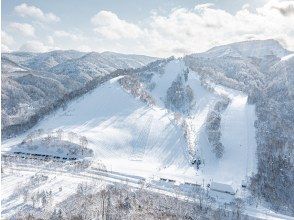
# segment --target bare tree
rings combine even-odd
[[[86,137],[85,136],[81,136],[83,137],[80,137],[80,144],[82,147],[82,156],[84,154],[84,150],[85,150],[88,144],[88,141]]]
[[[63,219],[62,212],[59,208],[58,212],[55,208],[54,211],[51,216],[50,219],[55,220],[62,220]]]
[[[68,138],[70,142],[74,142],[74,140],[77,136],[77,134],[73,132],[69,132],[68,134]]]
[[[27,189],[24,189],[22,193],[23,197],[23,202],[26,203],[27,203],[28,199],[28,197],[29,193]]]
[[[29,144],[31,144],[33,140],[34,134],[33,133],[29,133],[26,137],[25,142]]]
[[[62,129],[58,129],[57,132],[57,136],[60,141],[62,139],[63,131]]]
[[[238,198],[234,199],[234,208],[233,206],[235,213],[236,211],[237,217],[239,219],[241,215],[244,210],[245,206],[244,205],[244,201],[242,199]]]
[[[101,195],[101,202],[102,214],[102,218],[103,220],[106,219],[106,211],[105,213],[106,209],[105,205],[106,207],[107,192],[107,191],[103,189],[100,193]]]
[[[37,204],[37,199],[35,194],[33,194],[30,199],[31,199],[33,207],[35,208],[36,202]]]
[[[47,137],[46,136],[43,140],[46,145],[50,144],[50,142],[51,142],[53,138],[51,134],[48,134]]]

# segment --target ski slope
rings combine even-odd
[[[255,120],[254,107],[247,104],[247,96],[237,91],[214,85],[216,93],[209,91],[202,86],[197,73],[190,72],[188,82],[194,93],[195,103],[190,116],[185,118],[189,127],[188,144],[184,137],[182,126],[173,122],[174,114],[164,107],[164,99],[167,90],[177,75],[187,68],[182,60],[172,60],[165,66],[164,75],[154,75],[152,81],[156,83],[155,88],[150,93],[156,102],[155,106],[149,107],[123,90],[117,81],[119,77],[111,80],[80,98],[71,102],[65,110],[60,110],[42,120],[33,130],[42,128],[46,133],[63,129],[65,133],[73,131],[80,136],[86,136],[89,142],[88,147],[94,150],[94,161],[102,161],[106,166],[108,170],[150,178],[168,177],[181,182],[195,182],[205,185],[213,180],[233,184],[236,189],[241,188],[241,181],[255,171],[256,162],[255,155],[256,146],[254,134],[255,130],[253,125]],[[227,96],[233,101],[223,113],[221,122],[222,142],[225,147],[224,157],[220,160],[216,159],[208,142],[205,127],[206,116],[220,98],[220,94]],[[189,161],[190,157],[189,150],[195,152],[204,162],[199,171]],[[14,145],[20,142],[27,134],[3,142],[2,151],[7,151]]]
[[[224,146],[225,151],[224,155],[220,160],[216,160],[211,153],[208,146],[209,144],[205,135],[201,135],[201,150],[203,153],[205,163],[210,165],[204,167],[202,171],[204,176],[208,179],[215,181],[229,184],[234,186],[235,189],[241,189],[242,180],[247,180],[251,175],[257,171],[256,145],[254,122],[256,118],[254,105],[247,105],[247,96],[241,92],[220,86],[214,86],[215,91],[219,94],[224,95],[230,98],[231,102],[227,108],[222,114],[221,123],[221,141]]]
[[[34,130],[41,128],[48,132],[57,130],[61,128],[66,132],[72,131],[87,137],[89,141],[88,147],[94,149],[95,158],[103,161],[109,168],[116,170],[122,170],[126,172],[153,172],[162,167],[169,166],[173,166],[185,170],[192,168],[185,156],[185,145],[180,128],[175,127],[171,122],[167,111],[158,107],[151,108],[146,106],[121,89],[116,78],[106,83],[89,94],[71,103],[65,111],[60,110],[53,115],[46,118],[35,127]],[[140,141],[138,138],[140,133],[146,122],[151,117],[150,129],[144,152],[143,158],[139,161],[132,160],[133,147]],[[16,139],[12,139],[3,144],[4,149],[18,142],[22,137]]]

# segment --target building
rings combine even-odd
[[[233,187],[229,184],[215,182],[211,182],[210,187],[211,190],[219,192],[227,193],[233,195],[235,195],[236,192]]]

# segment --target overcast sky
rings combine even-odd
[[[84,51],[109,51],[142,54],[163,57],[174,55],[179,56],[191,53],[204,51],[214,46],[239,41],[254,39],[267,39],[272,38],[277,40],[285,47],[290,50],[294,50],[294,0],[274,0],[270,1],[264,0],[216,0],[212,1],[188,0],[77,0],[32,0],[28,1],[18,0],[2,0],[2,18],[1,45],[2,51],[23,51],[42,52],[59,49],[72,49]]]

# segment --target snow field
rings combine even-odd
[[[155,75],[152,80],[157,84],[150,93],[156,102],[155,106],[149,107],[133,97],[122,89],[118,83],[116,78],[107,82],[93,91],[70,103],[65,111],[61,109],[54,114],[47,117],[31,130],[43,129],[46,133],[63,129],[65,133],[73,131],[80,136],[86,136],[89,143],[87,147],[93,149],[94,153],[93,161],[100,161],[105,165],[107,170],[158,180],[162,177],[167,177],[182,183],[187,182],[200,184],[205,186],[212,181],[217,181],[232,184],[236,189],[240,189],[242,180],[255,171],[256,162],[255,155],[256,144],[254,136],[255,130],[253,125],[255,118],[254,107],[247,104],[247,96],[237,91],[214,85],[216,92],[210,92],[201,85],[197,73],[190,72],[188,82],[194,93],[195,105],[190,115],[186,120],[190,131],[188,136],[191,146],[204,162],[199,171],[189,161],[188,147],[181,126],[173,122],[174,114],[164,108],[164,98],[167,90],[180,72],[186,68],[182,60],[175,60],[168,63],[163,75]],[[220,94],[227,96],[233,101],[222,114],[221,127],[222,136],[221,140],[225,148],[224,156],[221,160],[216,159],[208,140],[205,128],[205,121],[209,112],[220,98]],[[65,186],[64,192],[60,192],[61,198],[70,194],[77,187],[71,188],[71,180],[59,175],[55,180],[47,184],[54,186],[60,183]],[[14,145],[20,142],[26,134],[3,142],[2,151],[7,151]],[[222,195],[224,200],[229,199],[226,195]]]

